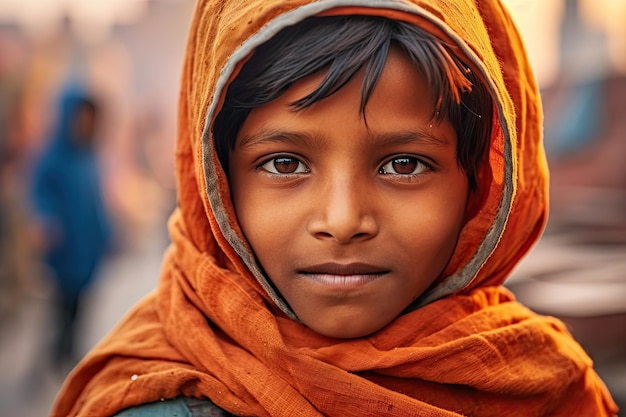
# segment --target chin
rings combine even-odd
[[[329,323],[310,325],[304,322],[305,325],[320,335],[327,337],[339,339],[354,339],[368,336],[384,328],[388,323],[386,322],[379,325],[373,325],[371,324],[367,325],[355,326],[349,323]]]

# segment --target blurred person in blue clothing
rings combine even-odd
[[[52,275],[56,292],[55,304],[57,315],[56,339],[52,356],[53,364],[61,370],[77,361],[74,342],[82,295],[95,278],[98,267],[111,244],[112,230],[102,191],[102,175],[96,150],[96,128],[100,113],[99,104],[82,89],[71,87],[62,92],[57,121],[49,141],[44,147],[40,157],[34,166],[32,196],[34,213],[41,238],[40,247],[41,254]]]

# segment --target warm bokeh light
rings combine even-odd
[[[626,0],[503,0],[509,9],[525,41],[529,56],[540,87],[547,87],[563,75],[564,71],[569,73],[571,78],[580,80],[601,76],[608,73],[617,71],[626,72]],[[577,6],[581,26],[567,32],[562,29],[568,5]],[[596,37],[606,39],[606,43],[594,41]]]
[[[564,6],[564,0],[505,0],[525,42],[531,63],[535,71],[536,77],[540,86],[550,85],[558,76],[560,65],[559,49],[560,45],[560,33],[559,28],[563,14]]]
[[[582,18],[589,26],[606,33],[609,51],[610,59],[615,68],[626,73],[626,0],[578,0]]]
[[[147,8],[148,0],[110,0],[106,1],[98,0],[0,0],[0,16],[5,20],[16,22],[32,32],[44,34],[57,25],[60,20],[67,18],[73,23],[77,36],[86,41],[97,41],[103,39],[109,32],[110,27],[115,24],[128,24],[137,20]]]

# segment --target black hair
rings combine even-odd
[[[471,70],[441,41],[419,27],[407,23],[374,16],[347,15],[327,17],[312,17],[284,29],[258,48],[246,63],[228,88],[224,104],[215,121],[214,130],[216,151],[223,168],[228,174],[228,160],[239,130],[251,110],[277,99],[296,81],[325,69],[325,78],[312,93],[292,103],[294,111],[304,109],[338,91],[364,69],[360,110],[362,114],[381,74],[392,42],[400,47],[424,75],[433,94],[433,121],[449,120],[458,135],[457,160],[467,176],[470,189],[477,189],[477,172],[485,156],[491,134],[492,102],[489,92]]]

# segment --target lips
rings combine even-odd
[[[299,273],[310,274],[339,275],[349,276],[350,275],[378,275],[387,273],[389,270],[385,268],[373,265],[362,263],[351,263],[347,264],[333,263],[325,263],[323,264],[310,266],[300,269]]]
[[[379,266],[362,263],[351,263],[347,264],[331,263],[325,263],[301,268],[298,273],[308,279],[323,285],[335,287],[357,287],[377,280],[391,271],[387,269]]]

